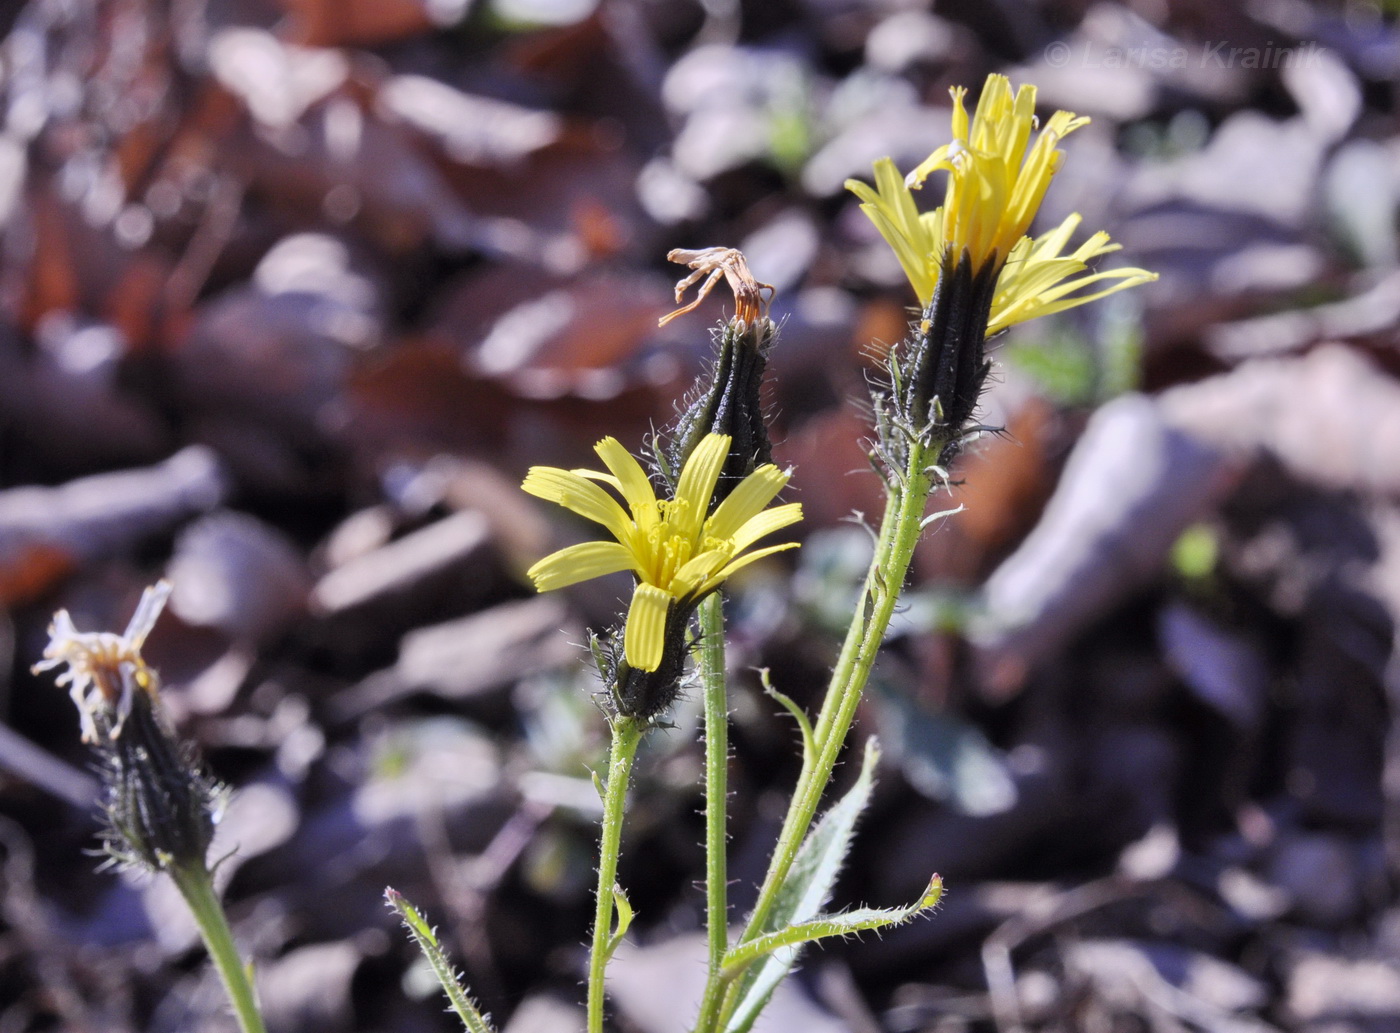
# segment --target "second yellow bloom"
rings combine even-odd
[[[539,591],[547,591],[618,571],[631,570],[637,581],[626,620],[624,651],[628,664],[640,670],[653,672],[661,662],[667,618],[672,606],[691,607],[742,567],[773,553],[798,546],[793,542],[748,551],[759,539],[801,520],[801,505],[793,503],[767,508],[788,482],[789,474],[768,463],[744,478],[710,514],[710,504],[730,447],[728,436],[711,434],[702,439],[684,466],[673,499],[658,499],[646,471],[614,437],[603,438],[594,448],[609,472],[531,467],[522,489],[604,526],[614,540],[581,543],[548,555],[527,571]],[[626,504],[626,509],[601,486],[613,488]]]

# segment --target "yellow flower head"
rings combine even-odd
[[[66,664],[68,669],[57,677],[57,685],[70,685],[70,695],[79,709],[83,742],[97,743],[99,739],[96,717],[105,708],[115,712],[115,719],[109,730],[109,738],[116,740],[132,707],[134,693],[138,688],[156,696],[157,677],[141,657],[141,649],[154,626],[171,591],[170,582],[161,581],[145,590],[124,634],[120,636],[110,632],[78,632],[67,610],[58,610],[50,627],[50,641],[43,654],[44,659],[32,667],[35,674]]]
[[[923,307],[929,306],[946,265],[969,261],[974,275],[989,266],[1001,271],[987,329],[988,335],[1027,319],[1079,305],[1113,292],[1156,279],[1156,274],[1132,267],[1072,278],[1086,269],[1088,260],[1118,249],[1103,232],[1067,256],[1061,254],[1081,218],[1076,214],[1037,241],[1026,235],[1065,153],[1058,146],[1063,138],[1090,120],[1061,110],[1053,114],[1032,144],[1031,137],[1036,126],[1034,86],[1025,85],[1013,93],[1007,77],[990,74],[970,125],[964,104],[965,88],[953,88],[952,142],[937,149],[906,177],[901,177],[888,157],[874,163],[875,187],[850,179],[845,185],[863,201],[861,207],[894,250]],[[936,170],[949,173],[942,207],[920,214],[911,194]],[[1108,279],[1113,285],[1086,295],[1084,288]]]
[[[791,542],[749,551],[756,541],[801,519],[801,506],[795,503],[766,508],[788,482],[789,474],[768,463],[749,473],[710,514],[709,507],[730,447],[730,437],[710,433],[697,445],[682,470],[674,498],[659,501],[643,468],[614,437],[603,438],[594,448],[610,473],[533,466],[522,485],[524,490],[602,525],[616,540],[572,545],[543,558],[527,571],[539,591],[548,591],[621,570],[631,570],[638,580],[626,620],[623,649],[628,664],[642,671],[655,671],[661,662],[667,618],[672,606],[691,607],[739,569],[767,555],[798,546]],[[626,510],[599,484],[610,486],[626,502]]]

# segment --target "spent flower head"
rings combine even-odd
[[[44,659],[34,666],[35,673],[67,664],[56,682],[68,686],[79,713],[83,739],[97,750],[107,826],[104,836],[107,851],[116,861],[158,872],[179,865],[202,871],[224,794],[222,788],[203,772],[192,747],[177,740],[168,727],[160,704],[158,675],[145,662],[140,652],[170,593],[171,585],[163,581],[145,590],[124,634],[77,631],[66,610],[56,613]]]
[[[43,653],[44,659],[33,666],[34,674],[67,664],[67,669],[56,677],[56,684],[69,686],[70,696],[78,707],[83,741],[93,743],[99,740],[98,717],[103,715],[108,737],[115,739],[120,733],[139,690],[154,695],[157,689],[154,674],[142,658],[141,651],[171,592],[171,584],[163,580],[145,589],[124,633],[119,636],[110,632],[78,632],[66,608],[57,612],[49,628],[50,640]]]
[[[676,283],[675,300],[679,305],[689,287],[700,281],[695,299],[661,318],[658,325],[663,326],[680,316],[694,310],[718,283],[721,278],[725,279],[733,291],[736,305],[735,319],[741,323],[751,323],[766,317],[766,305],[762,292],[766,289],[772,299],[773,285],[757,281],[749,269],[745,256],[738,249],[717,246],[698,249],[674,249],[666,254],[669,261],[688,266],[693,271]]]
[[[609,472],[531,467],[522,489],[602,525],[614,539],[572,545],[545,557],[527,571],[539,591],[551,590],[610,573],[630,570],[637,581],[624,625],[624,656],[629,667],[650,673],[660,668],[667,651],[667,628],[687,619],[697,603],[737,571],[762,557],[798,546],[790,542],[752,550],[757,540],[801,520],[801,505],[794,502],[768,509],[791,475],[767,463],[745,477],[711,513],[711,501],[732,442],[727,435],[707,434],[684,463],[672,498],[658,499],[649,476],[616,438],[603,438],[594,448]],[[625,508],[600,485],[612,488],[625,501]]]
[[[696,307],[723,275],[734,294],[735,314],[716,329],[714,360],[695,382],[678,411],[676,421],[660,436],[665,444],[663,465],[669,478],[681,470],[701,440],[708,434],[723,434],[731,438],[730,451],[710,502],[713,510],[749,473],[771,462],[771,448],[761,391],[768,355],[778,331],[767,317],[763,291],[768,290],[771,303],[773,286],[757,281],[739,249],[714,247],[694,251],[678,249],[668,253],[669,260],[690,266],[694,271],[675,285],[678,304],[691,284],[708,274],[694,301],[661,319],[662,325]]]

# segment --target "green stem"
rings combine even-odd
[[[588,981],[587,1007],[588,1015],[588,1033],[603,1033],[606,967],[614,946],[612,932],[615,888],[627,789],[642,729],[632,717],[619,717],[613,722],[608,776],[604,796],[604,812],[602,820],[595,918]]]
[[[765,933],[769,915],[811,825],[843,747],[908,572],[923,527],[924,511],[934,483],[925,468],[942,452],[942,442],[912,443],[904,476],[890,488],[875,551],[858,608],[846,637],[814,731],[814,755],[805,761],[755,906],[738,943],[743,944]],[[707,985],[695,1033],[709,1033],[720,1028],[733,1007],[736,970],[730,969],[727,979],[712,978]]]
[[[695,649],[703,688],[706,750],[706,875],[708,966],[708,982],[719,979],[728,945],[727,864],[727,809],[728,715],[726,685],[724,630],[721,595],[716,591],[701,603],[699,613],[700,636]],[[702,1016],[701,1021],[713,1021],[713,1016]],[[719,1002],[714,994],[712,1007]]]
[[[193,864],[182,864],[171,867],[169,873],[190,909],[212,960],[221,977],[241,1029],[245,1033],[266,1033],[258,1008],[249,970],[240,959],[224,912],[214,887],[210,872],[203,862]]]

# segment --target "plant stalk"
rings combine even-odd
[[[706,906],[708,983],[719,979],[728,946],[727,862],[727,810],[728,724],[723,613],[721,595],[716,591],[701,603],[699,611],[700,635],[696,645],[696,654],[703,689],[706,751],[705,759],[706,771],[705,797],[706,815]]]
[[[226,989],[242,1033],[266,1033],[258,1008],[249,970],[239,957],[226,916],[214,887],[210,870],[201,862],[190,864],[177,864],[167,870],[190,908],[202,938]]]
[[[595,917],[589,970],[587,999],[588,1033],[603,1033],[606,966],[611,955],[614,897],[627,789],[642,730],[637,721],[631,717],[621,716],[611,723],[611,744],[608,776],[604,793]]]
[[[891,482],[881,527],[856,614],[849,629],[814,730],[814,753],[805,760],[754,909],[737,943],[743,944],[767,932],[766,922],[815,816],[847,737],[908,572],[923,527],[924,511],[935,482],[926,468],[941,454],[943,442],[936,440],[926,445],[912,441],[904,476]],[[695,1033],[714,1033],[721,1028],[737,1002],[733,989],[739,972],[731,968],[724,978],[711,974],[702,1002]]]

